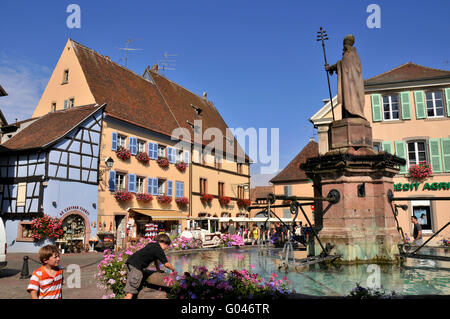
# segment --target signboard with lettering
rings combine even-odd
[[[450,183],[444,182],[425,183],[419,182],[411,183],[400,183],[394,184],[394,191],[417,191],[421,190],[424,191],[428,190],[429,191],[446,190],[450,190]]]
[[[78,206],[69,206],[60,212],[59,215],[62,216],[68,212],[76,210],[82,212],[88,216],[90,215],[89,212],[89,211],[82,207]]]

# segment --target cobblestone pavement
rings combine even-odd
[[[97,272],[97,265],[104,255],[101,253],[93,252],[91,253],[69,254],[61,254],[61,265],[65,270],[69,264],[75,264],[81,267],[81,288],[68,288],[66,283],[63,287],[63,299],[101,299],[105,292],[97,288],[97,282],[94,277]],[[23,262],[23,258],[26,254],[30,258],[28,262],[30,276],[36,268],[40,267],[39,259],[37,254],[9,253],[7,256],[7,267],[0,269],[0,295],[0,299],[26,299],[30,298],[29,294],[26,290],[29,279],[20,279]],[[148,288],[144,288],[140,293],[138,299],[164,299],[166,293]],[[66,279],[69,274],[66,272]]]

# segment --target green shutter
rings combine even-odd
[[[396,156],[397,156],[406,160],[406,143],[402,141],[395,141],[395,150]],[[407,164],[400,166],[400,174],[406,174],[407,172]]]
[[[372,104],[372,108],[373,122],[377,122],[382,121],[383,118],[382,115],[381,95],[379,94],[372,94],[371,97]]]
[[[422,119],[427,117],[426,114],[425,100],[425,96],[424,91],[414,91],[415,103],[416,115],[416,119]]]
[[[450,117],[450,88],[446,88],[445,91],[446,100],[447,112],[447,116]]]
[[[441,157],[440,147],[440,143],[439,139],[435,138],[437,139],[431,139],[429,140],[430,158],[431,165],[433,173],[438,173],[442,172]]]
[[[450,172],[450,138],[441,138],[443,163],[444,172]]]
[[[411,113],[410,96],[410,92],[408,91],[406,92],[401,92],[400,96],[401,98],[401,103],[402,119],[411,119]]]
[[[392,142],[390,141],[384,141],[386,142],[382,142],[382,150],[391,154],[393,154],[392,147]]]

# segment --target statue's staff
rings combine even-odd
[[[317,41],[322,41],[323,53],[324,53],[325,67],[328,65],[326,57],[325,44],[324,40],[328,40],[328,38],[325,30],[321,27],[320,28],[320,32],[319,30],[317,37]],[[333,121],[335,121],[333,102],[333,101],[330,84],[329,75],[328,71],[326,70],[328,85],[330,99]]]

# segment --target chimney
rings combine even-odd
[[[158,68],[159,70],[158,64],[155,64],[153,65],[151,70],[156,73],[158,73]]]
[[[203,92],[203,98],[206,99],[207,99],[207,92],[205,92],[207,91]]]

